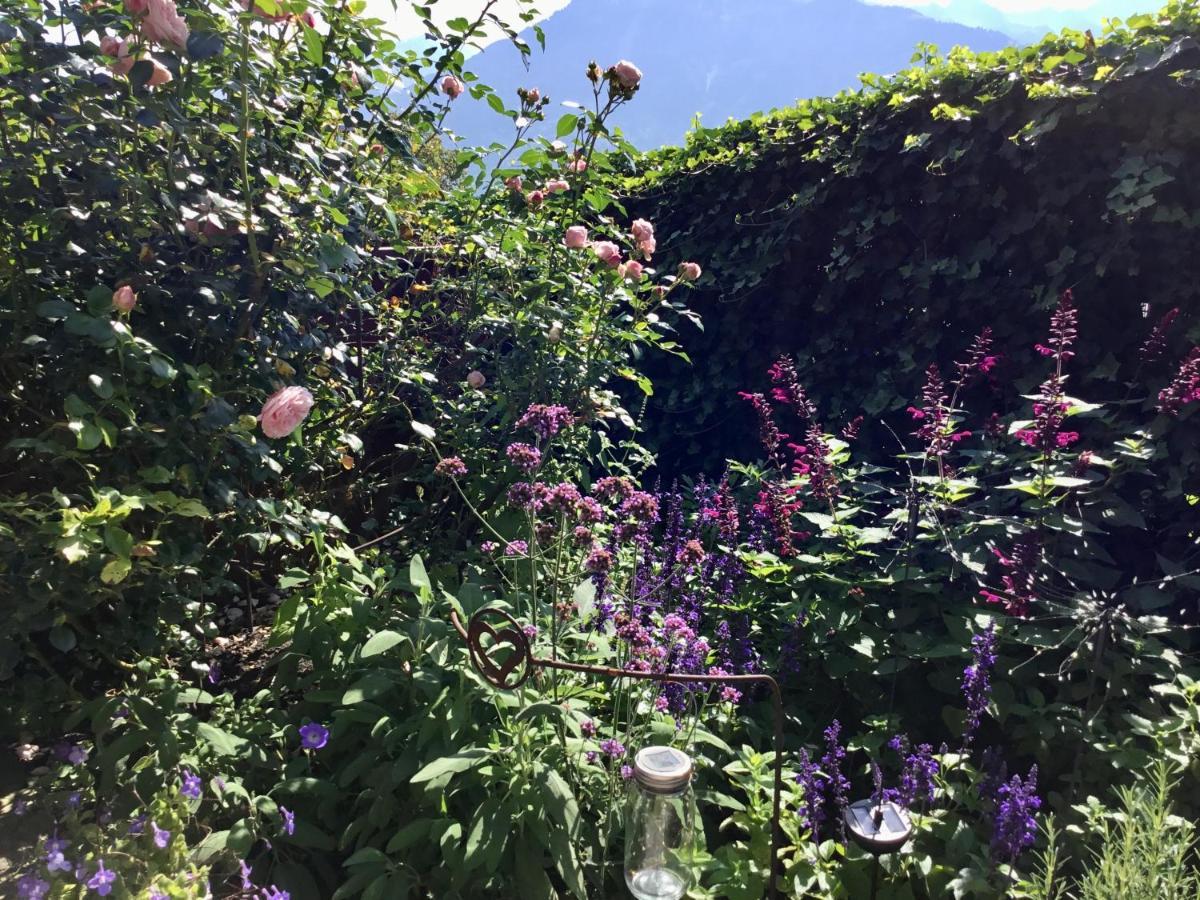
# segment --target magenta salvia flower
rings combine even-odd
[[[1021,617],[1027,615],[1032,602],[1037,599],[1036,587],[1038,566],[1040,559],[1040,540],[1036,534],[1029,534],[1016,539],[1007,555],[994,547],[992,552],[1006,572],[1001,577],[1003,593],[984,589],[980,594],[987,602],[1003,606],[1007,614]]]
[[[157,823],[152,821],[151,823],[153,835],[153,840],[156,846],[164,850],[168,845],[170,841],[171,831],[157,827]]]
[[[1034,764],[1024,781],[1017,774],[1008,782],[1000,785],[996,792],[996,807],[993,819],[993,834],[991,844],[993,857],[999,861],[1015,862],[1022,851],[1034,843],[1037,833],[1036,814],[1041,805],[1041,799],[1036,795],[1037,781],[1037,766]]]
[[[843,427],[841,434],[844,440],[851,442],[857,439],[864,420],[864,416],[858,415]]]
[[[116,878],[116,874],[105,869],[104,862],[101,858],[98,862],[99,869],[87,883],[87,886],[101,896],[108,896],[113,890],[112,885]]]
[[[1073,292],[1068,288],[1060,296],[1058,306],[1051,319],[1049,345],[1036,344],[1034,349],[1043,356],[1054,357],[1061,363],[1075,356],[1071,349],[1077,336],[1078,312],[1073,304]]]
[[[456,456],[452,456],[441,459],[435,466],[434,469],[435,474],[445,477],[460,478],[466,475],[468,471],[467,467],[461,458]]]
[[[180,790],[183,795],[192,799],[197,799],[201,797],[202,793],[202,783],[201,779],[189,770],[185,769],[183,773]]]
[[[759,425],[759,438],[769,461],[778,466],[781,462],[779,447],[789,436],[780,431],[775,421],[773,411],[769,403],[761,393],[753,392],[739,392],[738,396],[751,404],[757,417]]]
[[[17,880],[16,886],[17,890],[17,896],[22,900],[43,900],[48,894],[51,886],[49,882],[32,873],[28,873]]]
[[[615,739],[606,739],[600,743],[600,750],[611,759],[616,759],[624,757],[626,753],[626,749],[624,745]]]
[[[516,556],[524,556],[528,554],[528,545],[526,541],[521,540],[509,541],[504,550],[504,554],[511,557]]]
[[[555,405],[531,404],[515,425],[519,428],[528,428],[534,431],[541,440],[548,440],[564,428],[571,426],[576,421],[573,415],[565,406]]]
[[[294,813],[287,809],[286,807],[280,806],[279,811],[281,815],[283,831],[288,835],[293,835],[295,830],[295,818]]]
[[[310,722],[300,727],[299,731],[302,749],[309,750],[321,749],[327,744],[330,733],[328,728],[318,723]]]
[[[1200,398],[1200,347],[1194,347],[1184,361],[1169,385],[1159,393],[1157,408],[1159,412],[1174,416],[1179,414],[1184,406]]]
[[[980,724],[983,715],[987,709],[990,697],[990,676],[997,659],[996,646],[997,641],[994,624],[989,624],[988,628],[972,636],[971,645],[972,662],[964,669],[961,686],[966,708],[966,715],[963,734],[963,750],[968,749]]]
[[[512,443],[506,449],[506,455],[509,461],[517,468],[526,474],[532,474],[541,464],[541,452],[534,446],[524,443]]]
[[[966,352],[966,359],[954,362],[956,373],[953,384],[956,391],[964,389],[972,384],[976,379],[991,372],[998,362],[998,357],[992,354],[992,329],[986,326],[975,338]]]
[[[1139,350],[1139,358],[1145,363],[1153,363],[1162,357],[1166,350],[1168,334],[1180,313],[1179,308],[1173,308],[1162,315]]]
[[[949,398],[937,364],[931,364],[926,371],[926,378],[922,393],[922,405],[918,413],[912,413],[914,420],[921,423],[913,434],[924,443],[927,457],[935,459],[944,456],[950,448],[949,412],[946,405]]]
[[[775,386],[772,391],[773,398],[787,405],[802,419],[811,423],[817,419],[817,407],[808,396],[800,381],[794,361],[791,357],[781,356],[768,370],[768,375]]]

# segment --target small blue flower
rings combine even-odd
[[[30,872],[17,880],[17,896],[23,900],[43,900],[48,894],[50,887],[50,883]]]
[[[81,804],[81,793],[78,791],[73,791],[68,795],[67,802],[68,807],[73,808],[71,809],[78,808]]]
[[[314,750],[323,748],[327,743],[330,732],[326,727],[318,723],[310,722],[299,729],[301,740],[301,747],[306,750]]]
[[[99,860],[99,868],[95,875],[87,882],[87,886],[93,890],[101,896],[108,896],[112,891],[112,885],[116,878],[116,874],[105,869],[103,860]]]
[[[87,761],[88,755],[88,751],[80,745],[74,744],[67,750],[66,757],[66,761],[75,766],[82,765]]]
[[[70,862],[66,860],[64,854],[60,851],[53,851],[46,854],[46,866],[49,872],[62,871],[70,871],[72,867]]]
[[[202,794],[202,782],[200,778],[189,770],[184,769],[181,784],[181,793],[185,796],[194,799],[199,799]]]
[[[128,831],[129,835],[139,835],[143,833],[147,817],[147,814],[142,814],[131,821]]]
[[[14,802],[12,811],[15,816],[22,816],[27,812],[29,805],[27,800],[23,799],[18,799]]]
[[[171,834],[170,830],[160,829],[156,822],[152,822],[153,838],[155,845],[161,849],[165,849],[168,845],[170,840]]]
[[[64,839],[59,839],[56,832],[50,838],[45,839],[45,848],[47,853],[64,853],[70,846],[69,842]]]
[[[244,859],[239,861],[241,881],[241,887],[243,891],[249,891],[253,889],[253,883],[250,878],[251,874],[251,869],[246,863]]]
[[[288,892],[281,890],[274,885],[272,885],[263,890],[262,900],[290,900],[290,895]]]
[[[295,817],[293,812],[280,805],[279,809],[283,819],[283,829],[286,834],[293,835],[295,828]]]

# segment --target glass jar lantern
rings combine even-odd
[[[626,819],[624,875],[628,889],[637,900],[679,900],[685,893],[691,878],[691,858],[695,850],[696,814],[691,781],[693,766],[691,759],[679,749],[651,745],[636,754]]]

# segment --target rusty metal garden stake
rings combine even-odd
[[[452,624],[466,643],[472,664],[483,678],[495,687],[510,690],[522,685],[537,667],[589,674],[609,678],[625,678],[685,684],[764,684],[770,687],[774,718],[774,778],[772,816],[771,864],[767,895],[773,900],[778,897],[779,856],[783,842],[781,822],[783,743],[783,711],[781,690],[775,679],[768,675],[704,675],[638,672],[611,667],[568,662],[556,659],[545,659],[534,656],[529,640],[515,619],[505,611],[486,607],[472,615],[465,630],[453,610],[450,615]],[[489,652],[502,645],[508,645],[513,651],[500,663]],[[494,642],[486,649],[481,642],[486,634]],[[497,627],[488,623],[489,618],[503,622]]]

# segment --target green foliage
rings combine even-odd
[[[1172,813],[1171,795],[1176,786],[1171,782],[1171,766],[1163,760],[1139,775],[1137,783],[1114,790],[1119,809],[1105,809],[1089,797],[1087,825],[1075,829],[1088,852],[1087,871],[1073,885],[1058,877],[1058,833],[1051,822],[1046,825],[1048,846],[1042,857],[1039,874],[1016,896],[1049,900],[1066,897],[1075,900],[1117,900],[1121,898],[1159,898],[1163,900],[1193,900],[1200,895],[1200,871],[1195,864],[1196,824]]]

